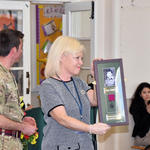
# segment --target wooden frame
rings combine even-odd
[[[97,96],[99,113],[100,119],[101,122],[114,126],[127,125],[129,121],[128,120],[128,116],[127,107],[125,90],[124,77],[122,61],[122,59],[113,59],[109,60],[98,60],[94,61],[94,70],[96,82],[96,92]]]

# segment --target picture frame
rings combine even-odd
[[[47,23],[43,25],[42,26],[43,31],[45,36],[48,36],[56,32],[57,30],[57,28],[54,20],[52,20]]]
[[[94,61],[94,75],[96,82],[96,94],[98,102],[98,110],[100,119],[100,123],[101,122],[114,126],[128,125],[129,123],[126,98],[125,86],[124,79],[124,75],[123,68],[122,59],[110,59],[106,60],[98,60]]]

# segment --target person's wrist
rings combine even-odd
[[[23,132],[24,128],[24,124],[23,121],[17,124],[18,128],[19,131]]]
[[[90,123],[89,128],[89,134],[92,134],[92,125]]]

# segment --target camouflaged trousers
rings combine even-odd
[[[0,150],[22,150],[23,148],[22,147],[22,143],[21,145],[20,139],[10,136],[4,136],[0,135]]]

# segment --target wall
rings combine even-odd
[[[112,58],[122,58],[124,67],[125,79],[127,99],[128,107],[130,104],[130,99],[135,88],[139,82],[144,81],[149,81],[150,72],[149,68],[150,42],[150,11],[150,4],[149,0],[132,0],[134,1],[128,0],[95,0],[95,39],[94,43],[95,47],[95,52],[94,57],[100,57],[105,59]],[[130,147],[133,143],[133,139],[131,138],[131,134],[133,126],[133,122],[131,117],[129,113],[129,126],[113,127],[109,133],[104,136],[97,136],[98,142],[98,150],[130,150]]]
[[[145,81],[150,82],[149,58],[150,54],[150,19],[147,18],[150,18],[150,7],[138,7],[134,6],[132,7],[126,8],[122,8],[121,11],[121,40],[120,47],[121,55],[124,61],[124,65],[126,78],[126,85],[127,97],[129,98],[131,97],[136,86],[141,82]]]
[[[150,1],[146,0],[132,0],[134,1],[128,0],[96,0],[96,9],[97,7],[96,14],[97,18],[95,28],[96,26],[96,42],[95,40],[96,48],[96,57],[101,57],[105,59],[112,58],[122,58],[123,60],[125,79],[126,91],[128,107],[130,104],[130,99],[136,87],[140,82],[145,81],[150,82],[149,55],[150,57],[150,18]],[[129,113],[129,126],[113,127],[107,135],[103,136],[97,136],[98,140],[98,150],[130,150],[133,143],[133,139],[131,137],[133,126],[133,122],[132,118]]]

